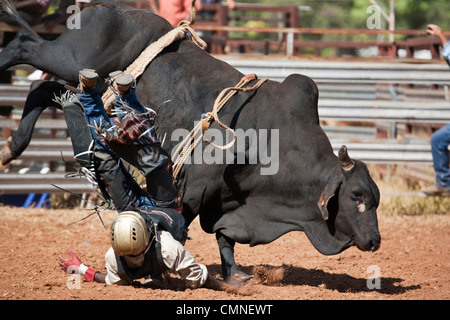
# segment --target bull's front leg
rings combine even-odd
[[[1,153],[1,161],[2,165],[7,165],[13,160],[18,158],[30,143],[34,128],[37,121],[43,110],[44,110],[48,107],[55,107],[61,109],[61,108],[54,100],[55,94],[58,95],[65,91],[64,85],[55,81],[47,81],[39,80],[32,83],[25,104],[22,116],[18,129],[9,137],[5,146],[3,146]]]
[[[243,281],[249,280],[252,276],[240,271],[238,267],[235,262],[234,255],[234,249],[235,241],[224,235],[220,231],[216,233],[216,238],[219,248],[221,258],[222,270],[222,276],[225,281],[229,281],[233,279]]]

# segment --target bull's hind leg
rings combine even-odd
[[[249,280],[252,276],[240,271],[234,260],[234,249],[235,241],[224,235],[220,232],[216,232],[216,238],[219,248],[221,258],[222,270],[222,276],[225,281],[229,281],[233,279],[243,281]]]
[[[13,160],[18,158],[30,143],[34,128],[37,121],[43,110],[49,107],[55,107],[61,109],[61,107],[53,100],[55,96],[60,94],[65,91],[64,85],[55,81],[47,81],[40,80],[32,82],[25,104],[21,120],[18,128],[8,140],[6,145],[2,148],[1,155],[1,161],[3,165],[7,165]]]

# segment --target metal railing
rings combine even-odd
[[[362,160],[367,163],[386,164],[397,164],[402,163],[428,165],[432,163],[431,148],[429,144],[425,144],[421,141],[408,143],[404,143],[394,140],[353,142],[348,140],[334,139],[331,142],[334,152],[337,153],[342,144],[346,145],[352,158]],[[34,172],[28,172],[24,173],[0,173],[0,194],[21,194],[30,192],[39,193],[61,193],[65,190],[76,193],[93,192],[94,188],[89,182],[79,177],[69,177],[64,173],[52,173],[42,174]],[[22,158],[39,159],[61,159],[61,150],[46,151],[25,150]],[[70,150],[64,150],[66,159],[72,160]],[[41,141],[36,143],[43,149],[48,141]]]
[[[377,46],[382,56],[397,57],[397,50],[404,46],[413,48],[415,44],[401,43],[396,43],[393,39],[395,35],[422,36],[427,36],[426,30],[400,30],[356,29],[337,29],[290,27],[281,28],[277,27],[248,27],[242,26],[194,25],[194,29],[204,31],[217,32],[225,37],[225,44],[229,41],[234,41],[229,39],[228,33],[237,32],[246,33],[248,32],[266,34],[282,34],[282,40],[274,43],[278,48],[284,48],[284,53],[286,57],[294,57],[298,48],[312,47],[319,48],[360,48]],[[336,35],[355,36],[363,34],[367,36],[377,36],[384,35],[388,36],[391,40],[381,41],[347,41],[343,42],[338,40],[330,41],[306,41],[298,39],[298,37],[305,34],[312,35]],[[438,38],[429,37],[429,47],[440,44]],[[241,40],[242,44],[250,46],[257,44],[262,41]],[[444,31],[445,36],[450,36],[450,31]],[[271,41],[265,41],[265,43],[270,45]],[[277,54],[280,54],[279,49]]]
[[[372,100],[346,100],[324,99],[319,99],[319,116],[321,120],[352,121],[380,121],[402,123],[430,123],[443,124],[450,123],[450,101],[435,101],[423,102],[401,101]]]
[[[360,160],[372,162],[393,163],[419,162],[425,164],[430,164],[432,160],[430,151],[431,151],[430,144],[423,139],[409,140],[404,141],[393,139],[382,139],[378,140],[368,139],[354,139],[352,140],[340,138],[333,138],[331,143],[336,154],[342,144],[345,144],[352,153],[356,153],[359,155],[354,157]],[[33,140],[20,157],[21,160],[65,160],[70,162],[74,162],[72,146],[70,142],[64,143],[57,146],[54,141],[46,140]],[[328,129],[325,129],[326,134]],[[1,144],[5,141],[0,141]]]
[[[378,83],[389,84],[411,84],[434,85],[450,85],[450,77],[449,66],[444,63],[436,63],[431,61],[419,63],[408,63],[398,60],[391,62],[379,62],[369,61],[347,60],[340,61],[323,59],[297,59],[275,58],[268,59],[263,57],[258,58],[252,57],[249,58],[227,55],[217,57],[226,62],[245,74],[255,73],[260,78],[269,78],[273,80],[282,81],[288,76],[295,73],[303,74],[311,78],[318,83],[353,83],[358,84],[365,83],[374,84]]]
[[[438,85],[445,88],[450,84],[450,73],[447,65],[440,63],[423,63],[417,64],[405,63],[329,61],[303,60],[277,58],[271,59],[240,58],[228,56],[217,56],[235,67],[244,74],[255,73],[261,78],[268,77],[281,82],[292,73],[300,73],[309,76],[318,83],[320,91],[319,106],[319,113],[321,120],[388,122],[413,122],[424,123],[429,122],[441,124],[450,122],[450,103],[447,95],[441,99],[421,102],[411,101],[380,100],[376,98],[376,90],[374,86],[378,84],[405,84]],[[343,143],[347,146],[352,157],[370,163],[398,163],[431,164],[431,154],[429,142],[425,139],[415,141],[409,140],[402,141],[390,139],[367,139],[372,133],[371,128],[352,128],[361,132],[370,129],[364,139],[355,139],[356,134],[351,134],[353,138],[334,137],[332,132],[336,127],[324,126],[325,132],[329,135],[335,154]],[[63,173],[40,174],[29,172],[24,174],[12,173],[0,173],[0,193],[50,192],[55,193],[62,191],[51,185],[52,183],[72,192],[92,192],[92,186],[80,179],[67,179]],[[46,161],[63,159],[73,161],[73,153],[70,140],[33,139],[28,147],[21,156],[19,160],[33,160]],[[28,88],[9,85],[0,85],[0,105],[13,104],[19,109],[24,105]],[[35,128],[66,128],[65,122],[61,117],[57,119],[39,119]],[[17,128],[18,120],[17,116],[13,119],[0,118],[1,127]],[[355,90],[354,97],[349,99],[348,91]],[[351,130],[349,126],[343,130]],[[6,143],[3,139],[1,146]]]
[[[0,174],[0,194],[20,194],[32,192],[37,194],[44,193],[64,193],[66,190],[75,193],[93,192],[95,190],[92,184],[77,177],[69,177],[64,173],[47,173],[49,174],[31,173],[28,172],[23,174],[17,173]]]

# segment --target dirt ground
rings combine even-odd
[[[154,289],[141,284],[123,287],[79,281],[61,270],[57,262],[58,254],[67,257],[67,251],[74,250],[85,264],[97,270],[104,271],[104,255],[109,247],[108,231],[104,229],[97,217],[93,216],[65,229],[66,224],[84,217],[92,211],[77,210],[25,209],[13,207],[0,207],[0,300],[205,300],[323,300],[450,300],[450,215],[399,216],[379,215],[379,225],[382,238],[381,248],[375,253],[362,252],[353,247],[336,256],[323,256],[315,250],[303,233],[293,231],[270,244],[251,248],[246,245],[236,245],[236,261],[244,271],[263,275],[254,277],[261,283],[247,285],[245,295],[210,290],[202,288],[194,290],[184,287],[174,274],[168,278],[170,289]],[[191,240],[185,245],[196,259],[207,266],[211,274],[220,278],[220,259],[214,235],[203,233],[197,220],[190,227]],[[101,214],[108,228],[116,213],[107,211]]]

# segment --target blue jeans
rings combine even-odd
[[[123,167],[119,158],[118,160],[117,167],[114,171],[106,172],[103,175],[107,189],[114,193],[118,188],[112,187],[119,181],[124,181],[128,180],[130,182],[121,184],[119,189],[124,189],[128,186],[130,190],[118,190],[116,198],[114,194],[110,194],[114,203],[114,201],[120,201],[121,203],[115,205],[118,207],[123,208],[128,206],[130,200],[133,198],[134,205],[143,208],[150,208],[155,207],[155,203],[150,198],[145,191],[139,188],[136,184],[133,178]],[[101,91],[97,88],[87,93],[78,93],[78,99],[83,105],[88,124],[101,123],[105,126],[114,124],[113,120],[109,117],[105,109],[101,97]],[[99,141],[96,130],[91,127],[90,129],[94,140],[97,146],[104,150],[107,150],[110,155],[114,152],[111,149]],[[101,161],[110,161],[110,157],[106,157],[105,160],[98,158]],[[129,197],[121,195],[125,193],[130,195]],[[123,175],[120,177],[114,176],[118,174]]]
[[[450,124],[447,124],[434,133],[431,137],[431,142],[433,162],[434,168],[436,175],[436,185],[445,188],[450,189],[450,174],[449,163],[450,163],[448,146],[450,145]]]
[[[112,126],[114,123],[109,117],[104,107],[101,97],[101,93],[99,88],[95,88],[95,89],[87,93],[78,93],[78,99],[82,104],[84,108],[88,124],[91,125],[90,129],[93,138],[96,144],[100,147],[104,149],[109,150],[109,148],[99,141],[96,130],[92,126],[96,122],[98,126],[100,123],[104,126]]]
[[[177,203],[179,192],[172,176],[170,155],[161,147],[156,135],[154,128],[149,128],[146,137],[136,139],[136,143],[129,144],[127,149],[123,150],[116,149],[116,152],[119,156],[139,170],[142,175],[146,178],[147,186],[147,192],[158,207],[173,207],[180,211],[180,204]],[[120,99],[124,102],[131,108],[137,111],[137,114],[143,114],[147,111],[138,100],[135,87],[131,87],[130,91],[123,95],[116,95],[114,105],[116,109],[116,116],[121,120],[127,114],[126,110],[120,108]]]
[[[145,109],[142,105],[138,99],[136,95],[136,89],[135,87],[131,87],[131,88],[128,93],[127,93],[123,95],[119,95],[115,96],[114,106],[119,109],[121,110],[117,113],[118,120],[122,120],[126,113],[126,111],[120,108],[117,104],[120,100],[121,99],[128,104],[128,106],[136,110],[140,113],[145,113]]]

